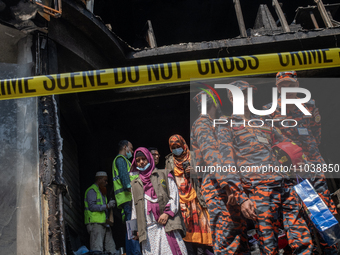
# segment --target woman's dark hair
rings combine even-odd
[[[146,157],[144,153],[141,151],[137,151],[136,156],[135,155],[136,159],[138,157],[144,157],[142,156]]]

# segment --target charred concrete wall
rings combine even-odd
[[[14,254],[22,255],[31,254],[40,254],[41,249],[40,216],[40,198],[38,172],[37,121],[37,102],[36,98],[0,101],[0,160],[1,164],[0,171],[0,240],[0,253],[5,255]]]
[[[39,162],[38,154],[38,131],[37,98],[25,98],[23,99],[0,101],[0,160],[1,164],[0,169],[0,254],[8,255],[13,254],[23,255],[32,254],[41,254],[41,216],[39,178],[38,166]],[[19,41],[16,45],[16,50],[6,54],[14,54],[6,59],[16,59],[18,63],[0,63],[0,79],[13,78],[32,75],[33,63],[32,53],[31,49],[32,45],[32,37],[28,36]]]
[[[38,131],[37,98],[26,98],[23,99],[0,101],[0,198],[0,254],[8,255],[13,254],[23,255],[32,254],[41,254],[42,243],[41,238],[41,218],[40,195],[38,165],[39,161],[38,154]],[[17,45],[17,51],[12,54],[17,54],[16,58],[10,58],[18,60],[17,64],[13,63],[0,63],[0,79],[12,78],[32,75],[32,69],[33,65],[31,48],[33,39],[29,36],[20,40]]]

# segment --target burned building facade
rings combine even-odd
[[[319,49],[336,48],[340,39],[339,1],[271,1],[214,1],[174,0],[164,1],[142,0],[121,1],[97,0],[0,0],[0,79],[5,79],[133,66],[181,61]],[[164,84],[60,95],[13,99],[0,101],[0,177],[0,254],[69,254],[88,242],[83,216],[85,190],[92,183],[95,172],[104,171],[111,175],[112,162],[117,152],[117,142],[122,139],[129,139],[135,146],[157,146],[164,157],[169,151],[167,138],[178,132],[189,142],[191,121],[190,116],[190,87],[188,82]],[[322,114],[325,118],[322,150],[329,162],[337,162],[338,155],[332,144],[333,140],[339,139],[339,133],[332,127],[340,124],[340,120],[332,117],[329,111],[323,110]],[[339,89],[332,88],[327,94],[320,93],[320,87],[313,90],[320,109],[339,109],[338,95]],[[339,68],[300,71],[298,77],[339,77]],[[340,187],[338,179],[329,179],[329,186],[333,193]],[[118,231],[114,235],[118,247],[125,245],[122,236]],[[115,229],[123,228],[117,211]],[[143,131],[143,138],[137,135]]]

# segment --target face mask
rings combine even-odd
[[[132,156],[132,153],[129,151],[126,152],[126,156],[129,160]]]
[[[177,148],[172,150],[173,154],[177,155],[175,156],[180,156],[183,152],[183,148]]]
[[[147,168],[151,165],[150,164],[149,162],[144,168],[136,167],[139,171],[145,171],[147,169],[149,169]]]

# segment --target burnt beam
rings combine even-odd
[[[153,48],[157,47],[157,44],[154,32],[151,21],[149,19],[147,22],[148,26],[147,35],[147,40],[151,48]]]
[[[247,37],[247,35],[244,21],[241,7],[240,2],[240,0],[233,0],[236,14],[238,22],[238,24],[240,32],[240,36],[244,38],[245,37]]]
[[[333,25],[329,16],[328,15],[328,14],[322,1],[323,0],[314,0],[314,1],[317,5],[318,9],[323,20],[326,27],[329,28],[333,27]]]
[[[315,28],[318,29],[319,27],[317,21],[313,12],[314,11],[310,11],[310,16]]]
[[[273,5],[278,16],[282,27],[284,32],[290,32],[290,29],[286,19],[279,3],[277,0],[273,0],[272,5]]]

